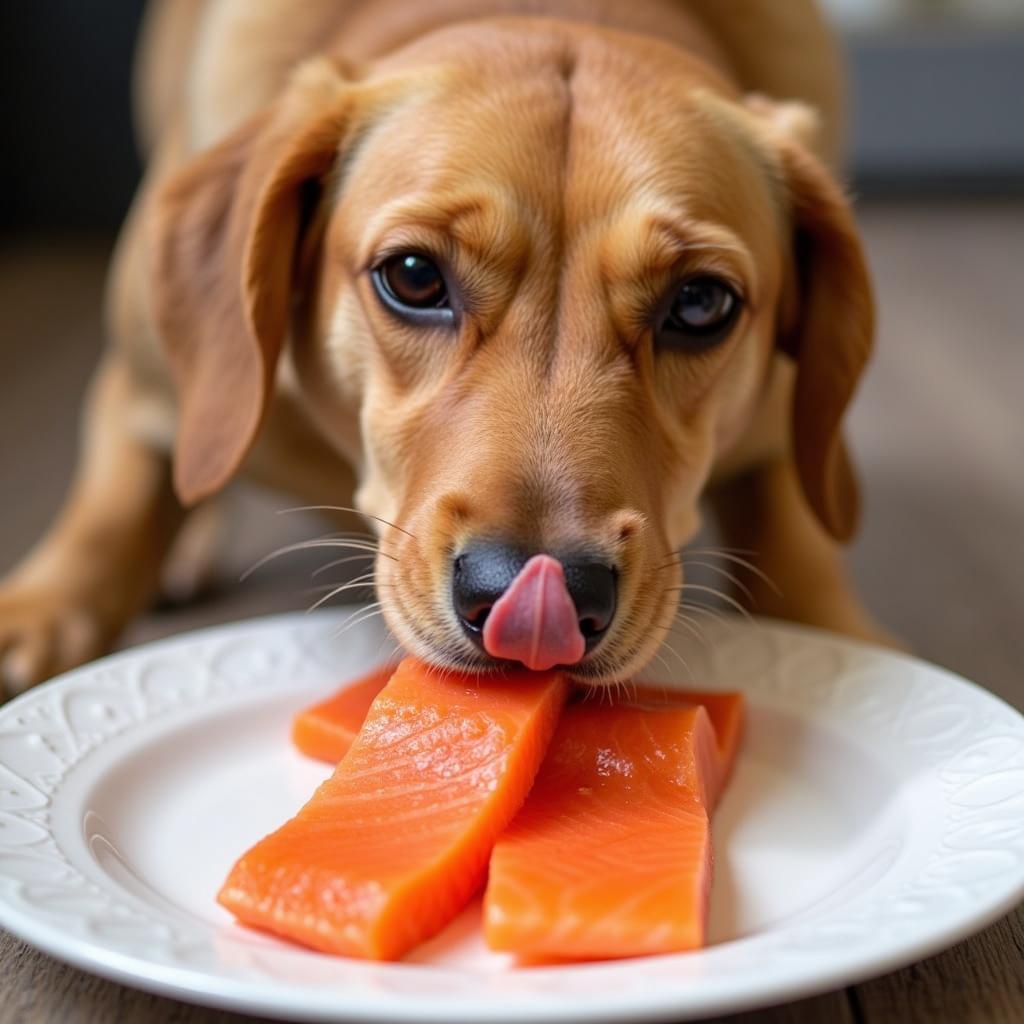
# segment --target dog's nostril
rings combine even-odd
[[[593,646],[607,631],[614,617],[617,603],[617,573],[614,568],[599,562],[566,560],[564,564],[566,584],[578,614],[580,629],[589,646]]]
[[[527,553],[509,546],[496,543],[476,543],[454,559],[452,575],[452,598],[454,609],[464,627],[478,643],[486,621],[494,604],[506,591],[527,561]]]
[[[466,615],[460,616],[467,627],[475,632],[481,632],[492,609],[493,605],[486,605],[477,610]]]

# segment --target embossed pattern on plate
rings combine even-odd
[[[275,740],[274,723],[308,698],[378,662],[387,642],[373,622],[332,639],[333,612],[310,616],[286,616],[212,629],[132,650],[81,668],[0,708],[0,925],[61,959],[140,987],[200,1002],[308,1020],[470,1021],[682,1019],[745,1008],[817,991],[898,966],[942,948],[1010,909],[1024,894],[1024,721],[1018,713],[973,684],[917,660],[780,623],[708,623],[705,644],[681,634],[670,639],[701,685],[743,688],[750,698],[751,726],[736,779],[715,826],[720,862],[710,947],[698,953],[603,964],[521,969],[481,949],[471,912],[409,963],[381,966],[314,955],[238,929],[214,909],[195,849],[208,845],[212,879],[252,835],[289,813],[318,776]],[[267,806],[246,805],[236,772],[266,787]],[[669,683],[668,665],[650,676]]]

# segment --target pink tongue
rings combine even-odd
[[[483,628],[484,649],[495,658],[518,661],[531,670],[544,670],[559,664],[576,664],[585,653],[585,641],[579,627],[577,611],[566,586],[562,564],[550,556],[541,554],[531,557],[505,592],[492,607]]]

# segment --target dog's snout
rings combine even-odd
[[[511,545],[492,543],[470,546],[454,560],[452,579],[452,597],[455,611],[465,632],[476,644],[495,658],[518,661],[535,670],[558,664],[575,664],[601,640],[615,615],[617,593],[617,574],[615,568],[588,556],[555,556],[542,553],[532,555]]]

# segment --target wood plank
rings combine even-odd
[[[994,1024],[1020,1024],[1024,1019],[1024,910],[1018,910],[975,937],[959,944],[947,951],[903,970],[860,985],[851,993],[857,1024]]]
[[[187,1005],[174,1000],[150,995],[100,978],[62,964],[28,947],[0,930],[0,1024],[134,1024],[244,1024],[257,1024],[257,1018]]]
[[[845,992],[841,990],[778,1006],[709,1020],[704,1024],[857,1024]]]

